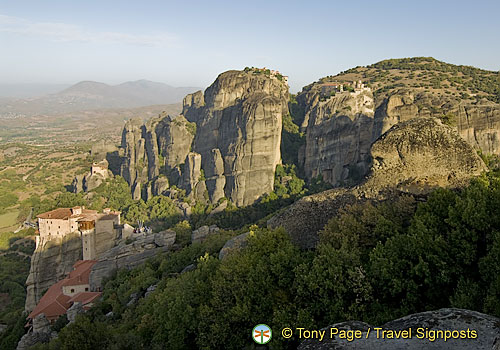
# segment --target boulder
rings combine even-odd
[[[69,323],[71,323],[75,322],[76,318],[77,315],[82,313],[84,312],[83,305],[79,302],[75,302],[67,311],[66,313]]]
[[[187,272],[192,271],[196,269],[196,265],[195,264],[191,264],[189,265],[188,265],[184,268],[183,269],[180,273],[182,274]]]
[[[192,243],[198,243],[202,242],[210,235],[219,232],[219,228],[215,225],[211,225],[213,226],[202,226],[196,230],[193,231],[191,235],[191,239]]]
[[[371,153],[373,164],[368,175],[362,183],[352,188],[338,188],[302,198],[270,219],[267,224],[269,228],[283,227],[290,234],[293,242],[306,249],[314,248],[318,241],[318,231],[322,229],[329,219],[336,215],[339,209],[356,202],[389,200],[402,194],[417,196],[424,196],[437,187],[457,188],[462,186],[487,168],[472,146],[460,137],[454,128],[442,124],[437,118],[415,118],[395,125],[379,138],[372,146]]]
[[[248,236],[250,232],[246,232],[231,239],[227,241],[220,251],[219,254],[219,259],[222,260],[226,257],[233,252],[238,251],[242,249],[247,246],[247,236]]]
[[[144,296],[147,297],[153,292],[156,290],[157,286],[157,284],[153,285],[152,285],[148,287]]]
[[[362,350],[380,349],[391,350],[405,349],[410,350],[459,350],[463,349],[488,350],[496,350],[498,346],[498,340],[500,336],[500,319],[474,311],[459,309],[449,308],[414,314],[389,322],[379,327],[375,327],[359,321],[351,321],[338,323],[323,329],[327,332],[323,341],[310,339],[303,342],[297,349],[302,350],[347,350],[351,349]],[[361,331],[362,338],[349,341],[338,336],[330,338],[331,329]],[[382,330],[389,331],[408,331],[407,340],[401,337],[392,339],[388,336],[382,337]],[[380,328],[378,338],[376,328]],[[448,339],[443,339],[447,333]],[[408,337],[411,329],[411,338]],[[367,337],[368,328],[370,332]]]
[[[176,238],[176,232],[172,230],[166,230],[154,234],[154,244],[159,247],[163,247],[167,246],[168,247],[172,246],[175,242]]]
[[[56,333],[51,330],[50,324],[43,313],[36,316],[33,320],[33,327],[28,333],[24,334],[20,340],[17,345],[17,350],[28,350],[33,346],[37,344],[43,343],[47,343],[56,336]]]

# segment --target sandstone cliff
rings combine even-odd
[[[93,164],[90,171],[85,174],[81,174],[74,177],[72,184],[72,188],[74,193],[85,192],[91,191],[96,188],[100,185],[107,179],[113,176],[112,172],[108,168],[108,164],[107,160],[102,160],[101,162]]]
[[[186,96],[182,115],[176,117],[162,116],[151,120],[144,124],[137,120],[130,120],[125,126],[122,136],[117,172],[127,180],[136,199],[159,194],[169,186],[175,186],[185,189],[188,195],[199,200],[208,200],[214,203],[225,196],[239,206],[251,204],[264,194],[273,190],[275,166],[280,163],[280,151],[282,116],[287,112],[288,86],[275,77],[253,72],[230,71],[220,75],[204,93],[199,92]],[[168,179],[168,185],[164,179],[161,187],[156,184],[162,176]]]
[[[433,94],[426,91],[421,91],[414,89],[399,89],[390,94],[387,98],[379,99],[374,121],[374,139],[397,123],[416,117],[433,117],[441,119],[458,130],[459,134],[476,149],[489,154],[500,154],[500,105],[491,101],[484,99],[477,101],[455,97],[444,94]]]
[[[372,93],[370,89],[354,92],[338,92],[333,96],[325,97],[323,91],[318,88],[313,88],[299,98],[305,105],[305,116],[303,125],[306,135],[306,142],[299,156],[299,162],[303,169],[308,180],[319,176],[325,181],[333,185],[339,185],[358,180],[366,173],[370,165],[370,151],[374,111],[374,102]]]
[[[67,234],[64,238],[55,238],[46,242],[41,242],[32,255],[30,272],[26,281],[27,293],[25,307],[26,311],[32,311],[46,290],[58,281],[66,277],[69,272],[73,270],[73,266],[75,262],[82,259],[82,242],[79,233]]]
[[[305,112],[301,129],[306,132],[306,144],[299,153],[299,163],[304,166],[305,175],[309,180],[319,176],[334,186],[352,184],[362,179],[370,168],[371,160],[369,152],[371,144],[394,125],[416,117],[423,118],[434,117],[455,128],[462,137],[478,151],[489,154],[500,154],[500,105],[484,98],[477,100],[468,99],[441,92],[437,93],[410,87],[390,90],[387,94],[379,94],[374,98],[370,91],[360,92],[356,94],[346,92],[332,96],[324,93],[329,84],[318,82],[308,86],[297,96],[297,100]]]
[[[312,248],[316,245],[318,238],[317,232],[344,206],[355,202],[371,200],[387,200],[398,194],[424,195],[435,187],[459,187],[471,178],[480,174],[486,167],[471,145],[462,139],[454,128],[442,124],[440,120],[432,118],[416,118],[395,125],[379,138],[372,146],[371,156],[374,160],[369,174],[363,183],[351,189],[339,188],[303,198],[273,217],[268,222],[268,226],[272,228],[283,226],[291,236],[293,241],[304,248]]]

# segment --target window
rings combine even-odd
[[[71,289],[71,293],[74,293],[76,291],[73,289]]]
[[[86,286],[85,291],[88,292],[89,290],[88,286],[87,288]]]

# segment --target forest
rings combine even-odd
[[[314,251],[302,251],[291,243],[289,237],[282,229],[270,230],[260,225],[243,226],[238,230],[226,230],[202,243],[185,243],[181,249],[158,256],[139,268],[120,271],[104,285],[104,298],[90,312],[78,316],[77,321],[61,329],[58,338],[45,345],[38,345],[37,349],[91,349],[101,348],[120,349],[244,348],[251,345],[248,335],[255,324],[265,323],[275,330],[295,326],[320,328],[349,318],[377,324],[412,313],[446,307],[468,308],[500,317],[500,219],[496,213],[500,203],[500,173],[492,170],[461,190],[436,189],[423,203],[410,196],[401,196],[391,201],[357,204],[347,207],[321,230],[319,244]],[[247,247],[220,260],[217,254],[227,239],[244,231],[250,232]],[[294,349],[301,340],[276,337],[270,345],[271,349]],[[180,273],[189,264],[196,264],[196,269]],[[145,297],[147,287],[158,286]],[[138,295],[138,299],[130,304],[131,298]],[[187,227],[177,224],[177,229]]]

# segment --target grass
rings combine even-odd
[[[9,250],[10,247],[11,249],[11,242],[13,242],[17,240],[33,234],[34,230],[32,229],[25,229],[15,233],[11,231],[7,232],[0,232],[0,252],[3,251]]]
[[[16,238],[20,236],[19,235],[18,233],[8,232],[0,232],[0,251],[4,250],[8,250],[10,247],[10,241],[12,238]]]
[[[16,226],[17,228],[17,223],[16,221],[19,214],[19,210],[14,210],[16,211],[11,211],[0,215],[0,233],[3,232],[8,231],[12,229],[12,227]]]

